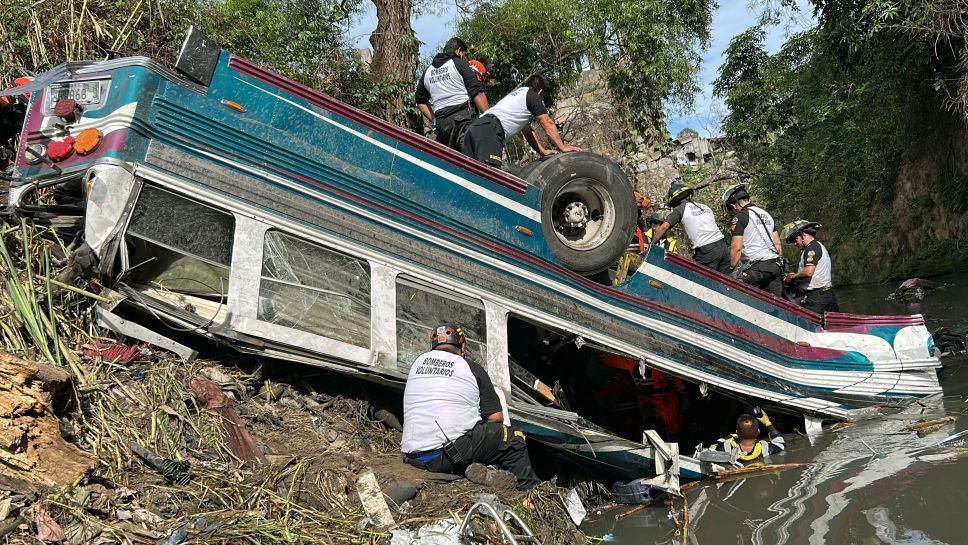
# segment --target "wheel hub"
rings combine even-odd
[[[587,225],[589,213],[587,206],[582,202],[577,201],[569,203],[565,208],[564,213],[564,226],[571,229],[581,229]]]

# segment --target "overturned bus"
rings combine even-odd
[[[920,316],[860,316],[833,312],[821,317],[657,247],[649,248],[639,266],[615,286],[589,278],[614,264],[625,250],[635,225],[634,197],[627,178],[616,164],[590,153],[561,154],[528,166],[516,176],[490,168],[217,48],[199,33],[190,33],[174,68],[140,57],[64,64],[7,94],[30,93],[12,171],[9,205],[13,214],[76,217],[110,303],[99,303],[100,322],[121,333],[185,352],[158,323],[266,357],[314,365],[402,388],[412,360],[427,348],[427,331],[440,320],[464,324],[473,357],[484,365],[509,404],[511,419],[533,439],[624,480],[658,474],[656,485],[674,488],[677,476],[693,480],[712,470],[709,464],[684,455],[653,433],[614,431],[608,415],[622,404],[602,397],[601,356],[611,354],[637,361],[639,376],[652,369],[688,382],[696,391],[768,406],[810,420],[843,419],[939,393],[933,342]],[[81,198],[45,204],[48,187]],[[635,374],[618,377],[631,385]]]

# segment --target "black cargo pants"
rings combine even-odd
[[[832,288],[824,288],[810,291],[796,299],[802,307],[822,315],[824,312],[839,312],[839,306]]]
[[[782,281],[783,271],[775,259],[751,262],[746,270],[742,271],[739,279],[746,283],[757,287],[782,298],[782,289],[783,285]]]
[[[467,156],[500,169],[502,165],[501,159],[504,145],[505,131],[499,120],[493,115],[485,114],[472,122],[468,128],[464,137],[462,153]]]
[[[522,490],[529,489],[541,482],[532,469],[523,433],[500,423],[482,421],[462,436],[453,441],[453,448],[429,459],[416,453],[407,455],[407,462],[416,467],[434,472],[457,474],[463,474],[468,466],[474,463],[498,466],[513,473],[517,479],[517,489]],[[416,458],[425,458],[422,462]]]
[[[729,274],[731,270],[729,253],[727,244],[724,238],[694,249],[693,259],[700,264],[725,274]]]
[[[449,108],[439,113],[435,113],[434,122],[434,131],[437,141],[459,152],[462,151],[465,134],[469,126],[476,116],[476,110],[468,103],[460,107]]]

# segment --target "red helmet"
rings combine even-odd
[[[475,60],[470,60],[469,64],[473,70],[477,73],[477,77],[479,81],[482,81],[483,76],[486,74],[486,70],[483,64],[479,61]]]
[[[430,337],[432,349],[436,349],[438,346],[446,344],[462,347],[466,341],[462,327],[458,324],[452,323],[445,323],[438,326],[431,331]]]

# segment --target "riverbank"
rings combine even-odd
[[[561,501],[569,489],[546,483],[529,492],[487,489],[458,477],[425,473],[402,462],[398,419],[387,407],[386,390],[303,366],[282,366],[217,350],[218,358],[183,362],[150,347],[108,337],[94,325],[92,310],[97,294],[70,285],[68,251],[51,230],[10,224],[4,229],[0,260],[5,296],[0,299],[0,349],[25,359],[1,354],[8,386],[0,389],[0,407],[6,411],[0,441],[0,454],[9,472],[0,474],[5,493],[0,496],[0,535],[9,543],[165,543],[389,543],[395,529],[414,529],[441,519],[459,523],[470,506],[479,501],[504,504],[522,518],[543,543],[584,542]],[[78,461],[77,467],[48,467],[29,456],[40,449]],[[482,539],[496,540],[499,530],[495,524],[474,524]],[[572,483],[583,498],[600,492],[593,483]]]

